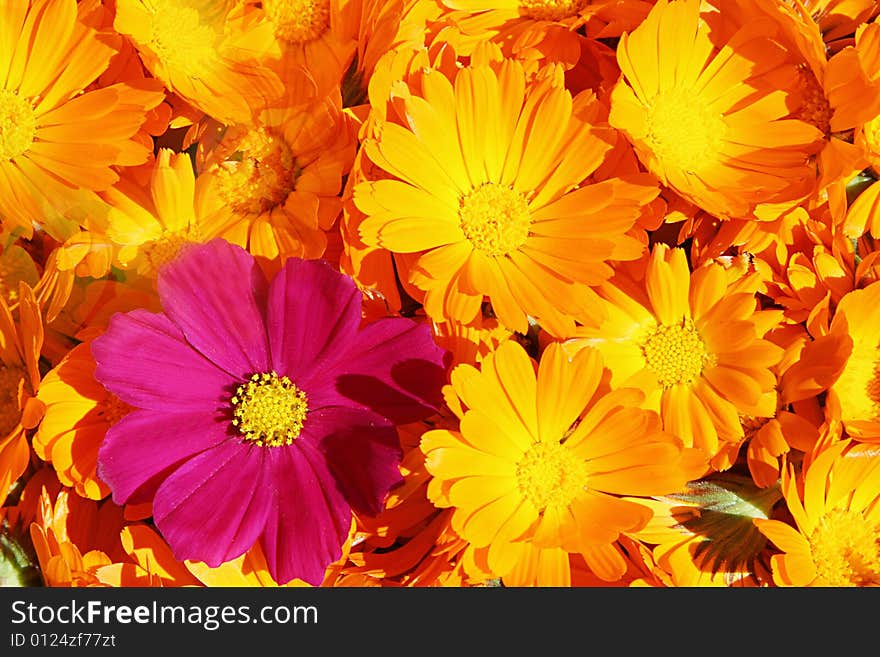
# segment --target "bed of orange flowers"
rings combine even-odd
[[[880,582],[880,228],[880,2],[861,0],[0,0],[0,583],[7,586],[702,587],[875,586]]]

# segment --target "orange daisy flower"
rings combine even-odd
[[[778,381],[772,369],[781,358],[784,350],[764,337],[781,320],[781,311],[760,309],[756,294],[758,274],[742,276],[718,263],[708,262],[691,272],[684,250],[659,243],[654,245],[641,280],[622,276],[601,288],[606,318],[596,327],[583,326],[568,344],[572,350],[586,345],[600,349],[612,374],[612,385],[640,387],[647,395],[647,407],[660,412],[664,429],[680,437],[688,445],[702,449],[710,458],[720,453],[723,441],[738,444],[744,437],[740,414],[747,415],[765,393],[773,391]]]
[[[108,428],[129,411],[130,407],[110,393],[93,378],[95,363],[90,350],[90,340],[74,347],[57,366],[48,372],[43,379],[37,397],[45,406],[45,414],[33,439],[33,445],[36,455],[54,467],[62,484],[73,487],[78,495],[99,501],[110,493],[109,487],[96,475],[98,450]]]
[[[721,218],[754,216],[758,205],[795,204],[814,191],[817,171],[813,159],[824,144],[824,134],[811,124],[793,117],[799,101],[800,60],[780,43],[781,27],[776,20],[726,21],[737,3],[706,3],[699,0],[658,0],[645,20],[635,30],[621,37],[616,55],[623,74],[612,92],[609,123],[626,134],[644,165],[670,187],[705,210]]]
[[[256,112],[270,106],[279,99],[284,91],[280,79],[263,63],[271,42],[271,30],[255,20],[254,8],[243,3],[224,0],[209,0],[201,2],[190,0],[117,0],[114,28],[134,43],[146,68],[171,91],[222,123],[245,123],[251,120]]]
[[[573,97],[553,75],[528,81],[521,64],[514,60],[489,59],[493,50],[486,48],[486,60],[457,70],[452,81],[435,71],[421,74],[418,83],[396,85],[391,95],[400,123],[388,121],[362,143],[366,156],[392,177],[356,184],[352,201],[366,217],[357,226],[363,243],[417,256],[408,280],[424,292],[424,309],[433,320],[472,322],[487,297],[500,322],[509,329],[525,334],[531,317],[557,336],[573,325],[573,318],[596,313],[595,295],[589,287],[612,275],[607,260],[633,260],[643,254],[645,244],[629,235],[643,208],[660,192],[649,175],[589,182],[616,138],[602,121],[602,108],[591,91]]]
[[[43,227],[51,236],[63,242],[92,210],[101,205],[92,192],[110,188],[119,178],[114,166],[135,166],[148,160],[150,149],[135,138],[150,111],[165,98],[161,90],[143,90],[123,82],[82,92],[106,70],[117,49],[118,35],[94,30],[77,15],[89,11],[88,3],[79,4],[74,0],[24,0],[6,4],[0,18],[0,43],[7,44],[0,52],[0,145],[0,214],[26,238],[32,236],[34,224]]]
[[[613,544],[622,532],[637,531],[652,517],[648,507],[621,499],[622,495],[648,496],[681,490],[686,482],[706,469],[702,454],[684,448],[677,438],[661,431],[657,413],[638,407],[644,396],[636,389],[603,390],[601,382],[605,372],[598,350],[580,350],[570,361],[560,344],[549,344],[537,365],[517,342],[507,341],[482,360],[480,370],[463,363],[451,372],[453,389],[466,408],[458,430],[431,430],[422,435],[421,446],[431,478],[427,495],[440,508],[452,507],[452,528],[476,548],[489,547],[488,563],[492,573],[505,570],[501,564],[516,562],[524,541],[536,547],[581,554],[597,573],[617,580],[626,568]]]
[[[852,291],[843,298],[837,307],[831,323],[830,333],[847,340],[851,347],[842,370],[828,390],[828,406],[839,410],[839,415],[849,435],[860,440],[880,441],[880,363],[880,285],[874,282],[861,289]]]
[[[779,586],[809,586],[840,587],[880,585],[880,460],[873,446],[856,444],[847,439],[832,443],[821,451],[803,472],[798,474],[793,464],[786,469],[782,483],[782,490],[793,522],[773,519],[754,519],[756,526],[781,551],[771,558],[773,580]]]
[[[287,97],[299,102],[320,99],[341,83],[357,49],[363,0],[246,0],[246,5],[259,7],[260,27],[269,32],[271,64],[285,85]]]
[[[328,246],[327,232],[332,228],[341,210],[340,194],[344,176],[350,170],[355,153],[356,139],[348,118],[342,110],[338,88],[332,95],[311,104],[292,106],[263,113],[261,123],[228,129],[216,147],[209,151],[199,163],[199,184],[205,186],[205,194],[216,200],[213,211],[204,223],[205,230],[244,248],[260,259],[283,261],[286,257],[320,258]]]

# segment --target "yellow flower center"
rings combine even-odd
[[[519,8],[522,15],[535,20],[558,21],[576,15],[588,2],[588,0],[520,0],[519,4]]]
[[[809,537],[813,561],[823,585],[838,587],[880,585],[880,531],[861,514],[848,510],[835,510],[825,515]]]
[[[645,139],[664,166],[670,166],[688,172],[699,170],[707,163],[717,159],[726,127],[721,115],[712,111],[700,97],[689,90],[672,88],[659,93],[647,107],[647,134]]]
[[[688,384],[693,382],[701,373],[706,364],[711,360],[704,343],[691,320],[683,320],[681,324],[667,325],[660,325],[651,331],[643,344],[642,349],[646,364],[654,371],[660,384],[666,388],[679,384]]]
[[[18,389],[20,382],[27,376],[25,371],[20,365],[10,365],[3,363],[0,369],[0,439],[4,438],[19,422],[21,418],[21,411],[18,401]]]
[[[529,500],[540,512],[551,506],[558,507],[566,507],[585,488],[587,480],[587,470],[584,462],[576,458],[572,452],[559,442],[537,442],[530,447],[519,460],[516,467],[516,476],[519,488],[524,497]]]
[[[472,191],[461,199],[459,213],[461,229],[474,248],[490,256],[501,256],[516,250],[527,240],[531,223],[531,218],[527,201],[523,195],[506,186],[494,183],[486,183]]]
[[[285,376],[280,377],[274,372],[253,374],[249,381],[239,386],[231,399],[234,417],[232,423],[248,442],[252,442],[260,446],[276,447],[290,445],[299,436],[308,412],[307,397],[305,392],[301,390]]]
[[[791,115],[795,118],[811,124],[827,136],[830,135],[830,121],[833,115],[833,111],[825,95],[822,87],[811,70],[805,65],[800,65],[799,70],[799,83],[802,100],[800,108]]]
[[[263,129],[248,131],[237,145],[237,150],[214,169],[219,193],[228,206],[236,212],[244,214],[260,214],[284,203],[294,189],[301,170],[297,164],[295,156],[285,141]]]
[[[182,231],[164,231],[160,237],[144,246],[143,251],[147,266],[147,273],[154,276],[162,266],[175,258],[186,245],[200,242],[200,233],[198,226],[194,225]]]
[[[0,89],[0,161],[8,161],[26,152],[34,141],[36,130],[36,119],[32,104],[24,98],[20,97],[15,91]]]
[[[215,44],[218,34],[198,9],[189,5],[188,0],[147,0],[145,4],[150,16],[150,35],[148,46],[165,65],[185,72],[198,70],[205,62],[216,58]]]
[[[330,23],[330,0],[263,0],[262,6],[267,16],[275,26],[275,34],[278,38],[291,43],[303,43],[316,39],[329,29]]]

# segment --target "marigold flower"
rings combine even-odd
[[[280,108],[263,113],[261,122],[226,130],[221,140],[199,163],[199,185],[204,186],[205,194],[216,200],[214,208],[203,225],[209,234],[221,237],[246,249],[258,258],[281,262],[290,256],[310,259],[322,257],[327,249],[328,235],[341,210],[340,194],[344,176],[351,168],[356,146],[355,137],[348,118],[343,112],[338,91],[312,104]]]
[[[452,371],[452,383],[465,408],[459,430],[431,430],[422,435],[421,444],[432,477],[427,494],[437,506],[453,508],[452,528],[476,548],[489,547],[488,563],[492,573],[507,570],[494,562],[510,565],[518,560],[511,555],[530,543],[536,548],[558,551],[580,553],[590,567],[607,580],[618,579],[626,568],[612,545],[621,533],[639,530],[652,516],[647,507],[620,498],[625,495],[652,495],[681,490],[686,482],[704,471],[706,464],[700,452],[683,448],[678,438],[661,431],[657,414],[639,407],[644,398],[638,389],[604,390],[602,358],[597,350],[583,349],[570,360],[561,345],[553,343],[546,348],[537,367],[517,342],[507,341],[482,360],[480,370],[463,363]]]
[[[434,344],[428,328],[401,317],[379,320],[361,328],[361,295],[352,281],[323,262],[289,259],[269,285],[253,257],[236,245],[218,239],[190,247],[159,271],[158,287],[163,313],[155,314],[138,310],[113,317],[106,332],[92,343],[97,379],[120,399],[136,408],[109,429],[99,453],[99,475],[110,487],[116,503],[153,501],[153,520],[179,560],[202,561],[212,567],[238,557],[259,541],[273,578],[281,584],[298,577],[311,584],[321,583],[327,565],[339,558],[350,525],[351,511],[378,514],[389,490],[399,479],[400,450],[394,423],[412,421],[435,411],[444,374],[441,349]],[[223,272],[223,276],[205,276],[205,272]]]
[[[115,166],[133,166],[147,161],[150,149],[135,138],[150,111],[164,99],[164,92],[119,83],[83,91],[106,69],[117,50],[118,34],[97,31],[82,21],[77,12],[89,12],[88,3],[79,4],[74,0],[23,0],[4,3],[0,15],[0,42],[13,45],[0,51],[0,70],[4,71],[0,88],[0,213],[28,238],[36,224],[60,241],[69,236],[93,209],[102,205],[92,192],[107,189],[119,179]]]
[[[354,203],[366,216],[357,227],[365,244],[417,255],[409,280],[425,293],[424,306],[431,319],[470,322],[476,318],[486,297],[502,325],[525,334],[530,315],[556,336],[573,326],[573,318],[597,312],[591,287],[612,275],[608,260],[634,260],[642,254],[645,245],[627,233],[633,228],[642,208],[660,192],[651,177],[613,178],[592,184],[586,179],[598,168],[617,137],[602,122],[602,107],[590,91],[574,97],[550,76],[530,83],[519,62],[509,59],[464,67],[450,80],[436,70],[421,75],[421,94],[408,85],[398,85],[391,94],[402,124],[389,121],[362,143],[367,156],[394,178],[360,182],[354,189]]]
[[[814,126],[793,116],[797,99],[800,61],[780,42],[781,26],[766,17],[730,26],[726,21],[725,3],[702,3],[698,0],[658,0],[645,20],[635,30],[622,36],[616,54],[623,74],[612,93],[609,123],[626,134],[644,165],[667,185],[712,214],[722,218],[754,216],[758,204],[795,204],[814,191],[816,176],[813,158],[823,145],[824,134]]]
[[[684,250],[659,243],[654,246],[641,280],[620,277],[601,288],[607,318],[596,327],[581,327],[569,344],[572,349],[587,345],[600,349],[612,374],[612,385],[639,387],[647,393],[647,406],[661,413],[664,429],[680,437],[686,445],[700,448],[711,458],[720,452],[723,441],[738,443],[744,437],[739,413],[756,405],[764,393],[774,390],[778,380],[772,369],[782,357],[783,349],[764,338],[769,330],[779,323],[780,311],[760,309],[756,295],[757,275],[740,276],[711,261],[691,272]]]
[[[130,410],[129,406],[115,397],[93,378],[95,365],[90,349],[92,344],[88,341],[75,346],[59,364],[44,376],[37,397],[45,406],[45,414],[33,438],[33,447],[37,456],[53,465],[63,485],[71,487],[81,496],[98,501],[110,493],[109,488],[97,475],[98,450],[108,429]]]
[[[854,444],[849,438],[831,443],[821,451],[802,473],[791,463],[783,475],[782,490],[793,522],[771,519],[754,519],[756,526],[780,551],[771,558],[773,580],[779,586],[823,586],[828,587],[877,586],[880,582],[880,525],[877,511],[880,507],[880,460],[873,446]]]

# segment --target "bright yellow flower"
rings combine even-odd
[[[185,245],[204,242],[214,236],[205,226],[205,219],[219,207],[221,201],[205,191],[205,182],[196,180],[192,161],[187,153],[176,153],[163,147],[155,159],[148,188],[144,189],[134,180],[127,178],[102,194],[108,205],[105,232],[116,249],[114,262],[122,268],[155,280],[159,267],[175,257]]]
[[[596,327],[582,327],[568,344],[572,350],[586,345],[600,349],[612,374],[612,385],[640,387],[647,394],[647,407],[660,412],[664,429],[680,437],[686,444],[703,450],[711,459],[723,449],[723,442],[738,444],[744,436],[739,414],[748,414],[766,392],[773,391],[778,381],[772,369],[779,361],[784,351],[764,337],[779,322],[782,313],[775,310],[761,310],[756,296],[757,274],[743,276],[715,262],[708,262],[691,272],[684,250],[656,243],[640,279],[623,276],[601,287],[606,318]]]
[[[824,448],[800,474],[792,464],[784,473],[782,488],[793,522],[755,518],[756,527],[780,550],[771,560],[774,582],[779,586],[820,586],[827,587],[880,586],[880,457],[873,446],[855,444],[848,440],[840,440]]]
[[[625,133],[643,164],[669,186],[710,213],[722,218],[753,216],[759,205],[794,204],[813,192],[816,180],[814,157],[823,145],[824,135],[816,126],[792,116],[800,94],[801,60],[781,44],[781,27],[775,20],[727,21],[739,1],[708,3],[697,0],[658,0],[645,20],[632,32],[621,37],[616,55],[623,74],[612,93],[610,123]]]
[[[572,96],[553,73],[535,81],[527,80],[521,63],[510,59],[490,59],[491,55],[457,71],[452,81],[435,69],[423,73],[417,82],[395,84],[390,99],[398,114],[362,142],[366,156],[392,177],[358,183],[354,189],[354,203],[365,216],[356,228],[365,245],[418,256],[407,279],[424,292],[424,309],[433,320],[470,322],[477,317],[486,298],[500,321],[508,329],[526,333],[530,316],[556,336],[573,327],[573,318],[596,313],[595,295],[590,288],[612,275],[608,260],[634,260],[642,254],[645,245],[630,234],[643,208],[660,192],[649,176],[590,180],[616,139],[602,119],[603,108],[591,91]]]
[[[225,123],[244,123],[250,121],[256,112],[270,106],[280,98],[283,88],[279,79],[263,62],[271,42],[271,29],[255,21],[254,9],[234,0],[117,0],[114,28],[133,41],[146,68],[170,90],[214,118]]]
[[[93,193],[111,187],[120,177],[114,167],[139,165],[148,160],[151,149],[136,137],[149,112],[165,98],[161,90],[146,90],[124,83],[87,89],[108,67],[110,60],[117,52],[118,35],[99,31],[87,25],[79,14],[89,12],[88,3],[77,4],[75,0],[5,0],[0,7],[0,100],[0,215],[7,226],[17,227],[25,238],[32,237],[34,225],[44,228],[54,239],[63,240],[70,236],[100,203]]]

